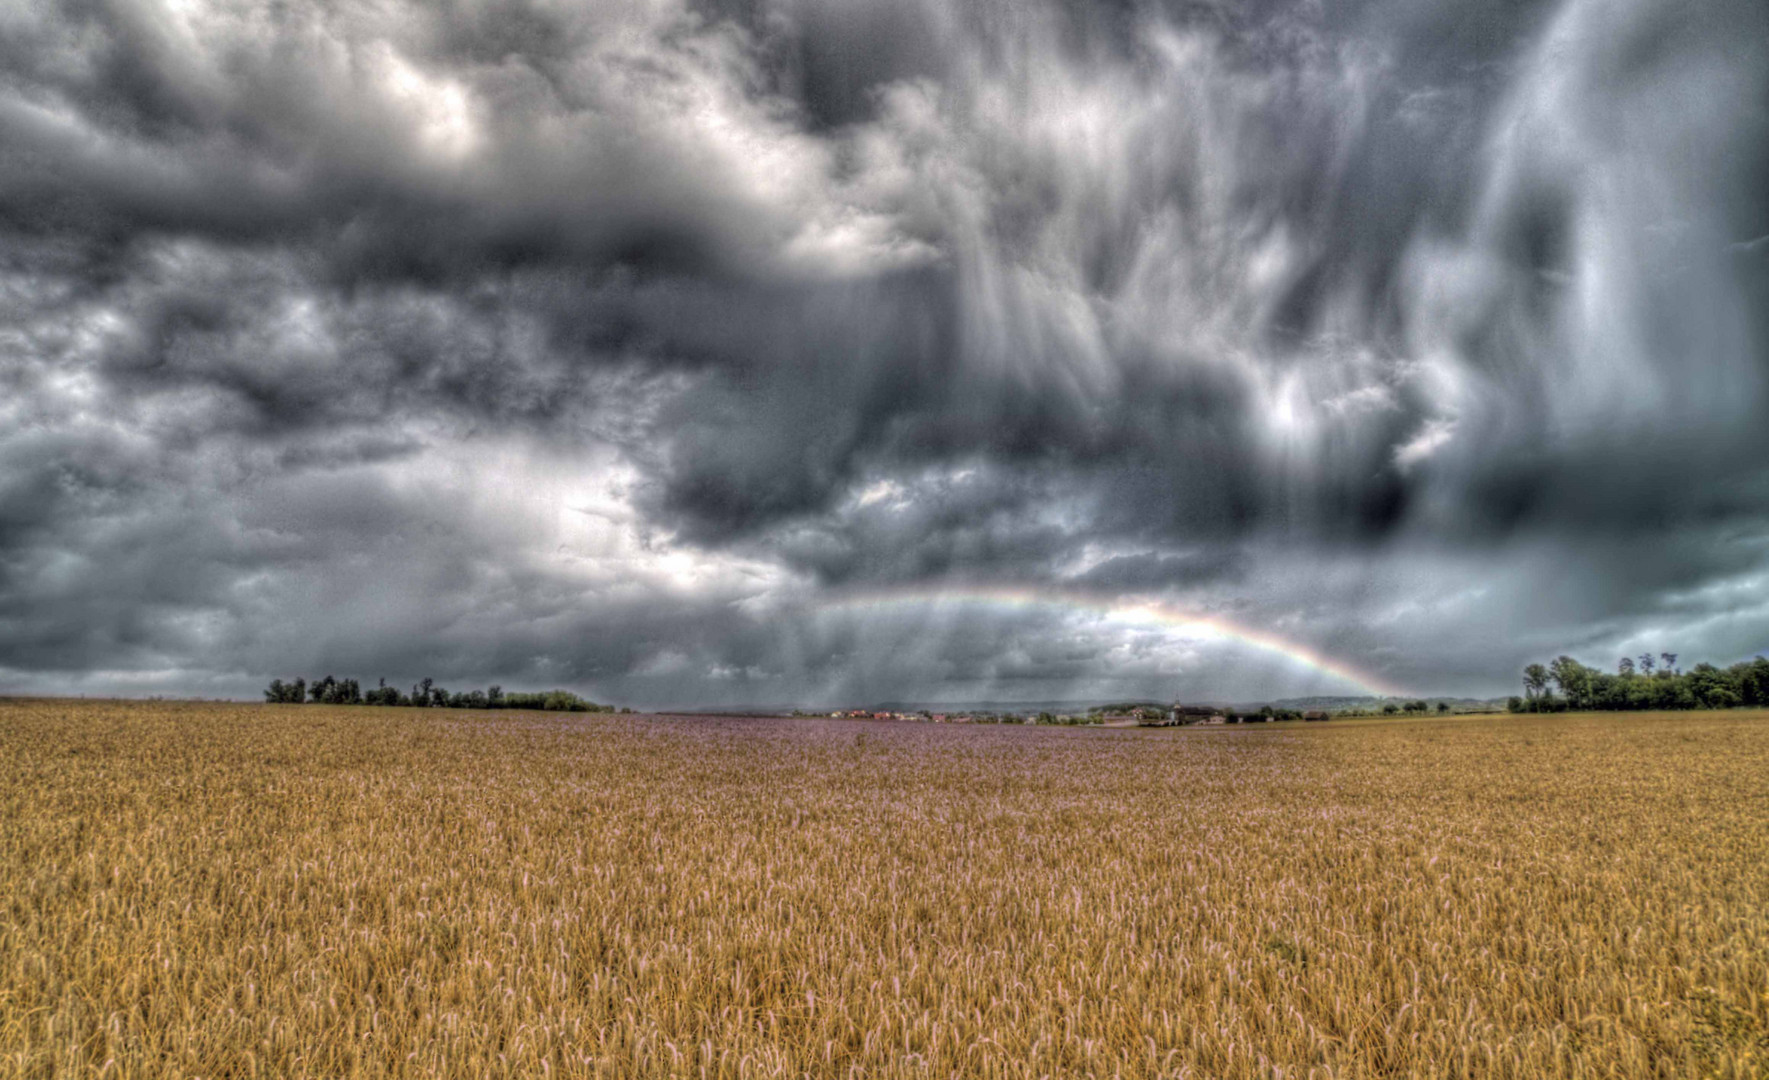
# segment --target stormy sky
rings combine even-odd
[[[251,696],[273,675],[560,687],[638,707],[1144,696],[1241,700],[1382,686],[1423,694],[1513,693],[1521,664],[1565,652],[1602,667],[1645,649],[1726,663],[1769,648],[1769,6],[1758,0],[598,0],[594,2],[27,0],[0,6],[0,691]],[[1262,637],[1111,615],[1148,600]],[[990,589],[1049,601],[994,603]]]

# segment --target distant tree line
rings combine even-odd
[[[1303,718],[1303,711],[1295,709],[1264,705],[1250,714],[1242,710],[1230,710],[1231,713],[1240,715],[1244,723],[1251,720],[1299,721]]]
[[[1102,722],[1114,717],[1122,718],[1126,717],[1141,721],[1148,721],[1166,718],[1170,713],[1173,706],[1147,702],[1119,702],[1093,706],[1088,709],[1086,716],[1081,718],[1083,723],[1089,720],[1098,720]],[[1059,716],[1058,723],[1062,722]]]
[[[1724,668],[1700,662],[1686,672],[1677,667],[1678,654],[1668,652],[1621,658],[1614,675],[1585,665],[1565,655],[1546,665],[1530,664],[1523,671],[1524,695],[1509,698],[1511,712],[1554,712],[1570,710],[1663,710],[1728,708],[1747,705],[1769,705],[1769,660],[1761,656]]]
[[[1452,706],[1447,702],[1439,699],[1434,705],[1422,698],[1408,701],[1389,701],[1382,704],[1379,709],[1375,706],[1363,708],[1351,708],[1339,710],[1336,715],[1348,717],[1359,717],[1407,715],[1426,715],[1434,710],[1440,716],[1452,713]]]
[[[309,684],[301,677],[287,683],[275,678],[264,691],[265,701],[272,703],[300,704],[304,703],[470,709],[531,710],[582,712],[616,712],[615,706],[594,703],[566,690],[534,692],[506,692],[499,686],[465,692],[450,692],[427,677],[413,686],[407,694],[381,680],[377,687],[364,691],[356,679],[339,679],[327,674]]]

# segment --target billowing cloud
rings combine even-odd
[[[306,5],[108,0],[21,6],[0,20],[0,688],[246,694],[274,673],[561,685],[637,705],[1147,695],[1253,697],[1353,687],[1276,649],[1077,615],[1058,595],[1161,599],[1419,692],[1500,693],[1523,659],[1570,650],[1593,662],[1653,646],[1729,661],[1769,641],[1769,428],[1764,425],[1769,326],[1769,12],[1753,1],[1446,3],[946,3],[765,0]],[[852,595],[926,597],[988,586],[1053,596],[1048,605],[851,604]]]

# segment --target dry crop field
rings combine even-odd
[[[223,1077],[649,1077],[1323,1077],[1769,1077],[1769,714],[1560,716],[1169,731],[933,727],[862,722],[573,716],[282,706],[0,701],[0,1076]]]

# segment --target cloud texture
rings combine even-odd
[[[0,11],[0,689],[248,694],[274,673],[562,685],[637,705],[1123,695],[1246,697],[1349,688],[1269,651],[1050,608],[843,604],[842,598],[990,584],[1160,598],[1291,641],[1418,692],[1503,693],[1523,660],[1569,650],[1595,663],[1647,648],[1728,661],[1769,644],[1769,10],[1754,0],[1426,3],[755,0],[402,4],[72,0]]]

